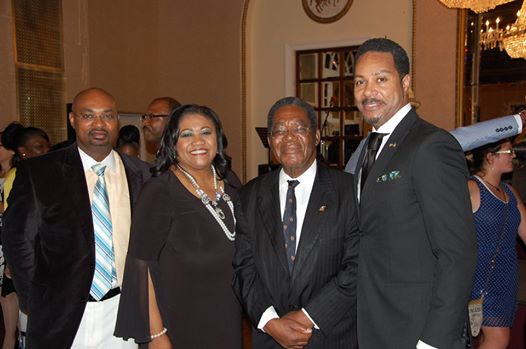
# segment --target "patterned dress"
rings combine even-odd
[[[507,185],[500,183],[509,198],[507,203],[500,200],[488,189],[481,179],[475,176],[471,178],[477,183],[480,190],[480,207],[474,214],[474,221],[477,233],[478,249],[478,259],[471,299],[477,299],[484,293],[483,310],[483,326],[494,327],[512,327],[517,307],[518,269],[516,250],[516,238],[521,218],[517,205],[516,197]]]

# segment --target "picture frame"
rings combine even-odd
[[[305,11],[308,16],[313,20],[320,23],[331,23],[336,21],[343,17],[347,13],[351,6],[354,0],[302,0],[302,4]]]

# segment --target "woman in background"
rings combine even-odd
[[[126,339],[133,338],[145,348],[196,348],[241,349],[242,335],[241,308],[231,288],[231,282],[233,274],[232,261],[234,250],[235,227],[233,205],[240,183],[236,176],[226,168],[226,160],[223,153],[222,127],[218,116],[208,107],[193,105],[183,105],[173,112],[164,135],[156,165],[156,174],[144,185],[135,207],[132,223],[132,228],[115,335]]]
[[[522,240],[526,242],[526,209],[515,190],[501,180],[502,174],[513,171],[513,165],[512,161],[515,156],[511,143],[508,139],[500,142],[489,144],[473,151],[472,176],[468,183],[477,234],[478,250],[478,259],[471,299],[477,299],[483,296],[483,312],[482,335],[479,343],[479,349],[505,349],[508,345],[510,337],[510,329],[513,324],[517,307],[518,271],[516,248],[516,238],[518,234]]]
[[[16,334],[18,319],[18,300],[16,295],[12,290],[13,288],[11,279],[4,278],[5,259],[1,253],[0,280],[2,288],[0,292],[0,304],[2,309],[2,313],[4,321],[4,337],[2,345],[2,349],[13,349],[16,342]],[[1,226],[1,216],[4,211],[4,186],[5,178],[12,165],[12,159],[15,153],[14,151],[5,147],[3,142],[10,144],[14,143],[14,135],[17,129],[23,126],[19,124],[11,124],[0,135],[0,196],[1,200],[0,207],[0,228]],[[0,232],[0,241],[1,239],[1,230]],[[3,295],[5,291],[6,296]]]
[[[24,127],[18,123],[11,123],[6,128],[2,134],[1,139],[3,146],[14,153],[11,163],[12,166],[7,173],[5,177],[3,203],[4,209],[8,208],[9,195],[16,175],[16,167],[19,162],[29,158],[44,154],[48,152],[50,148],[50,143],[49,138],[46,132],[39,128],[33,127]],[[2,288],[1,292],[2,306],[4,309],[4,299],[8,315],[4,315],[4,320],[6,331],[5,339],[9,340],[8,344],[4,339],[4,349],[12,349],[15,341],[19,316],[18,301],[13,283],[11,277],[9,267],[9,261],[6,261]],[[20,328],[22,333],[24,328]]]
[[[140,131],[136,126],[132,125],[127,125],[120,128],[117,143],[117,149],[123,153],[130,156],[135,157],[139,157],[140,151]]]

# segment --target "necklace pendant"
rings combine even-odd
[[[201,200],[204,205],[208,205],[210,201],[210,200],[207,195],[203,192],[201,195]]]
[[[224,220],[225,219],[225,215],[221,208],[220,209],[217,205],[216,207],[214,207],[215,212],[216,212],[220,219]]]

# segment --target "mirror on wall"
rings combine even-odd
[[[463,87],[458,89],[459,95],[458,103],[460,107],[457,115],[461,124],[467,125],[501,116],[513,114],[519,108],[524,106],[526,91],[526,59],[520,58],[511,58],[503,47],[502,39],[508,25],[513,25],[517,18],[517,12],[521,7],[523,1],[517,0],[504,5],[498,6],[493,10],[479,14],[466,10],[461,13],[459,24],[459,38],[463,44],[459,46],[462,51],[459,55],[459,85]]]

